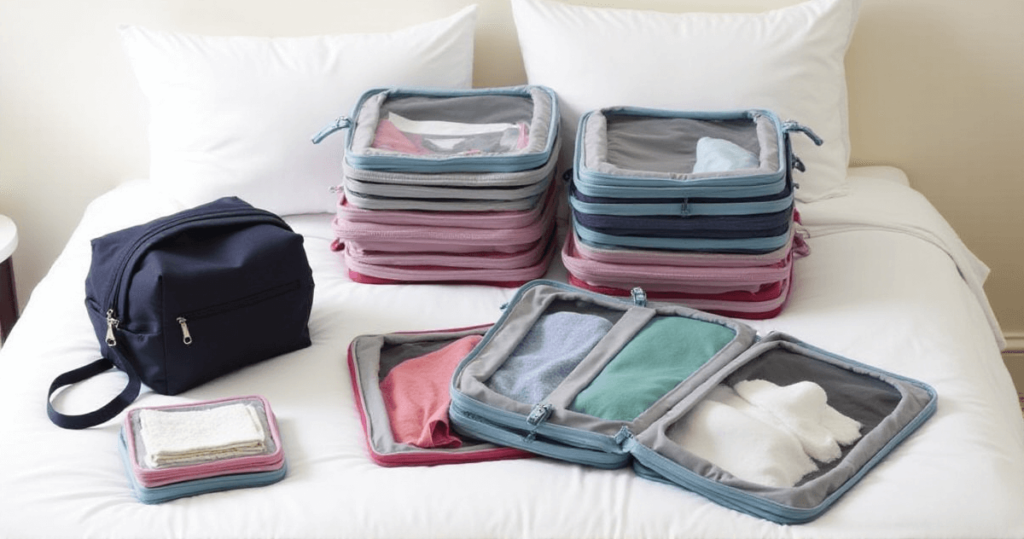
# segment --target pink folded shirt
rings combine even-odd
[[[459,448],[463,442],[450,431],[448,409],[450,403],[449,384],[455,369],[460,361],[467,356],[482,337],[478,335],[471,335],[460,339],[438,350],[422,356],[407,360],[392,369],[385,377],[380,386],[395,441],[423,448]]]

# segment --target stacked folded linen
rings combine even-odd
[[[275,418],[267,401],[258,395],[163,407],[133,409],[127,416],[119,437],[119,447],[134,494],[143,503],[159,503],[181,497],[223,490],[266,485],[281,480],[286,473],[286,465]]]
[[[577,138],[573,177],[569,193],[572,227],[561,253],[572,284],[609,295],[628,295],[632,287],[643,287],[651,298],[680,302],[698,309],[744,318],[769,318],[781,312],[791,288],[793,259],[808,253],[802,239],[797,235],[791,169],[797,162],[789,150],[789,132],[808,130],[796,124],[780,122],[771,112],[759,110],[719,113],[698,113],[619,107],[593,111],[583,116]]]
[[[515,286],[544,275],[557,247],[554,243],[557,184],[553,180],[559,147],[557,99],[549,89],[532,86],[470,90],[378,89],[365,93],[346,122],[349,132],[334,228],[336,239],[332,248],[343,255],[350,278],[359,282],[377,284],[404,282],[455,282]]]

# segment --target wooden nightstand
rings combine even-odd
[[[19,315],[18,302],[16,292],[12,261],[12,256],[18,244],[17,228],[14,222],[8,217],[0,215],[0,262],[0,302],[0,343],[5,341],[11,329],[17,320]]]

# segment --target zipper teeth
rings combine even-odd
[[[550,438],[558,443],[572,444],[573,448],[598,451],[605,455],[617,455],[608,451],[619,445],[613,443],[610,445],[606,442],[614,438],[605,435],[586,431],[582,431],[568,427],[543,423],[536,428],[536,433]],[[452,404],[457,414],[479,422],[489,423],[499,428],[504,427],[522,430],[532,430],[533,426],[526,423],[526,418],[514,413],[497,408],[486,406],[479,407],[466,405],[461,397],[452,399]],[[509,432],[510,436],[516,433]],[[602,462],[607,459],[598,459]]]
[[[195,310],[181,315],[181,318],[189,321],[197,319],[200,319],[243,307],[253,305],[283,294],[299,289],[301,285],[299,279],[291,282],[273,287],[264,291],[253,294],[205,308]]]
[[[237,210],[226,210],[197,216],[193,215],[178,218],[167,222],[153,230],[148,231],[135,241],[122,257],[117,266],[117,272],[107,296],[106,304],[117,315],[117,304],[122,280],[127,269],[127,264],[141,248],[147,245],[150,239],[159,234],[184,223],[227,217],[251,215],[261,217],[268,221],[285,223],[280,217],[263,211],[245,208]]]

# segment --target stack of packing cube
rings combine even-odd
[[[133,494],[142,503],[155,504],[179,498],[219,491],[270,485],[285,477],[287,468],[276,419],[267,400],[260,396],[245,396],[167,406],[135,408],[127,413],[119,438],[119,448]]]
[[[591,111],[581,118],[576,143],[573,174],[569,192],[572,226],[561,252],[572,285],[607,294],[625,296],[638,286],[651,298],[682,303],[693,308],[744,318],[770,318],[782,311],[791,290],[793,259],[807,253],[803,239],[796,234],[792,168],[804,168],[791,151],[788,134],[802,131],[819,145],[822,141],[807,128],[793,122],[781,122],[771,111],[690,112],[621,107]]]
[[[350,116],[341,118],[314,138],[314,143],[338,129],[347,129],[342,183],[338,188],[337,213],[333,223],[336,239],[332,248],[342,254],[351,280],[364,283],[478,283],[513,287],[544,275],[557,249],[554,232],[558,185],[553,180],[559,147],[557,99],[552,91],[539,85],[499,88],[456,90],[390,88],[364,92]]]

